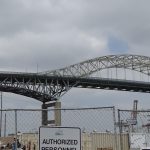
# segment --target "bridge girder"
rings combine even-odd
[[[0,74],[0,91],[13,93],[26,96],[40,101],[44,103],[51,101],[55,101],[61,96],[73,87],[80,88],[84,88],[114,90],[126,91],[137,92],[141,92],[150,93],[150,83],[148,82],[143,82],[145,83],[138,81],[123,80],[104,78],[97,78],[77,77],[63,77],[51,76],[32,74],[28,73],[24,74],[16,74],[12,73],[14,74]]]
[[[67,81],[61,80],[59,79],[58,81],[57,77],[50,77],[38,75],[34,73],[19,73],[21,74],[15,73],[1,73],[0,76],[0,91],[7,92],[15,93],[16,94],[23,95],[29,97],[34,98],[42,102],[44,102],[56,100],[56,97],[58,97],[62,94],[67,91],[69,86],[66,84],[68,84]]]

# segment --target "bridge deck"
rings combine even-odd
[[[10,92],[30,97],[34,98],[43,102],[50,101],[55,99],[63,93],[68,91],[69,89],[73,87],[80,88],[89,88],[98,89],[115,90],[126,91],[137,92],[141,92],[150,93],[150,82],[135,81],[127,80],[116,79],[104,78],[97,78],[89,77],[91,78],[84,77],[60,76],[56,76],[44,75],[33,73],[0,73],[0,90],[6,92]]]

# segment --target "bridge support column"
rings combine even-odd
[[[55,116],[55,125],[57,126],[61,126],[61,102],[60,101],[56,101],[55,105],[54,109],[55,108],[54,116],[55,114],[54,118]]]
[[[47,125],[48,113],[47,109],[46,111],[47,107],[45,103],[44,102],[42,105],[42,125]]]
[[[61,102],[59,101],[54,101],[56,102],[45,103],[47,104],[43,103],[42,106],[42,110],[43,108],[42,113],[42,125],[45,125],[52,124],[56,126],[61,126]],[[48,110],[46,110],[50,107],[54,107],[54,119],[52,120],[48,120]]]

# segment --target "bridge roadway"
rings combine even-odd
[[[126,91],[137,92],[141,92],[150,93],[150,82],[135,81],[127,80],[116,79],[104,78],[83,77],[62,76],[42,75],[43,74],[32,73],[28,73],[8,72],[0,72],[0,91],[7,92],[9,92],[22,95],[29,97],[34,98],[44,103],[47,102],[51,101],[56,100],[63,94],[69,90],[74,87],[77,88],[89,88],[98,89],[115,90]]]

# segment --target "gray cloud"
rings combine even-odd
[[[149,49],[150,45],[149,39],[150,37],[150,8],[149,10],[150,1],[131,0],[122,1],[118,0],[114,1],[100,0],[78,0],[74,1],[66,0],[15,0],[11,1],[3,0],[0,3],[0,70],[17,71],[24,71],[37,72],[37,63],[39,67],[39,71],[51,70],[63,67],[88,59],[110,54],[123,53],[125,52],[146,55],[150,55]],[[114,37],[126,44],[128,49],[125,51],[112,51],[108,44],[110,37]],[[94,98],[103,97],[109,101],[109,100],[113,94],[115,100],[115,95],[108,91],[105,94],[109,92],[110,96],[102,95],[97,90]],[[67,99],[71,99],[71,93],[69,98],[65,97]],[[84,98],[84,95],[78,99]],[[115,103],[121,103],[119,100]],[[85,99],[90,100],[86,96]]]

